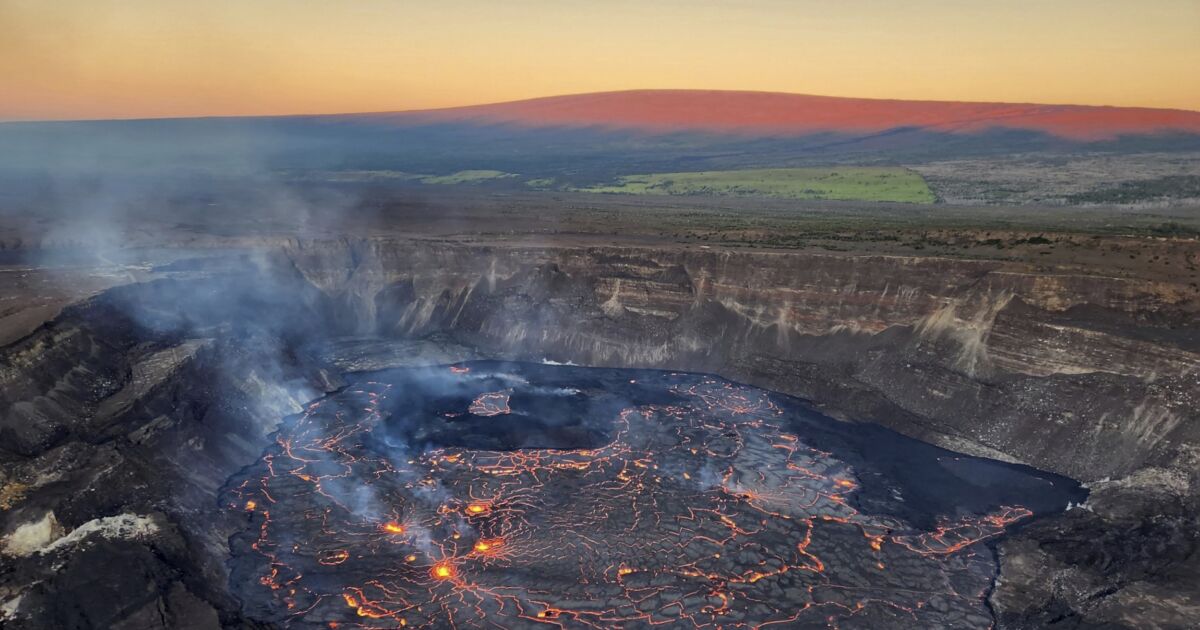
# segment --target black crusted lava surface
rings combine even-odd
[[[1022,467],[955,454],[872,425],[838,422],[816,412],[803,401],[701,374],[515,363],[473,362],[436,368],[395,370],[359,375],[352,385],[286,420],[262,459],[233,479],[221,497],[229,509],[245,512],[246,528],[232,539],[231,580],[251,620],[296,627],[700,628],[827,627],[845,628],[992,627],[993,617],[985,601],[997,572],[992,543],[1012,525],[1083,499],[1084,493],[1074,481]]]

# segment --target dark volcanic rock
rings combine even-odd
[[[191,593],[181,580],[187,577],[183,569],[189,564],[183,538],[168,523],[162,514],[145,517],[126,516],[102,520],[88,535],[77,534],[15,565],[16,578],[35,584],[20,600],[20,608],[34,613],[11,622],[14,628],[218,628],[216,609]]]
[[[44,421],[54,427],[55,439],[36,443],[7,439],[0,443],[1,489],[0,530],[3,534],[0,594],[5,616],[17,627],[96,628],[215,627],[218,612],[227,623],[237,621],[236,604],[226,588],[224,560],[229,522],[215,506],[216,491],[229,476],[258,456],[269,433],[283,415],[298,410],[302,402],[340,385],[338,378],[292,350],[268,327],[274,314],[262,309],[267,325],[208,318],[202,310],[188,310],[188,302],[213,287],[201,285],[128,287],[67,310],[63,316],[3,352],[3,423],[12,431],[34,432]],[[20,412],[31,405],[45,410],[45,418]],[[240,299],[236,291],[219,295],[225,299]],[[294,309],[287,316],[303,322]]]
[[[1066,514],[1034,523],[1000,545],[1003,579],[992,595],[992,603],[1002,625],[1019,628],[1053,627],[1076,628],[1193,628],[1200,605],[1200,595],[1191,585],[1200,584],[1200,526],[1195,498],[1178,496],[1178,488],[1164,488],[1158,480],[1142,479],[1140,484],[1102,484],[1090,497],[1087,510],[1075,509]]]

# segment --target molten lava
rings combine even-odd
[[[469,413],[479,416],[494,416],[512,413],[509,404],[510,394],[507,392],[493,392],[482,394],[475,399],[468,408]]]
[[[728,628],[787,627],[990,627],[992,617],[985,600],[995,574],[994,553],[983,543],[1032,512],[1017,506],[937,521],[932,527],[917,527],[900,517],[859,507],[868,477],[833,453],[808,445],[805,436],[785,429],[785,412],[768,393],[713,378],[683,374],[616,374],[603,386],[650,388],[649,401],[613,411],[611,440],[599,448],[488,450],[464,448],[392,449],[386,440],[372,439],[381,428],[392,384],[364,381],[314,405],[281,427],[274,446],[227,491],[230,509],[246,509],[247,529],[233,538],[232,581],[245,600],[248,618],[267,625],[455,628],[482,627],[622,628],[647,627]],[[509,413],[510,392],[475,392],[458,403],[476,415]],[[478,379],[464,370],[438,371],[451,379]],[[440,407],[429,414],[445,421]]]

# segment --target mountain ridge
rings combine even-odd
[[[590,127],[637,130],[655,133],[702,131],[750,136],[767,135],[797,136],[825,132],[874,133],[903,127],[953,133],[976,133],[998,128],[1039,131],[1067,139],[1088,141],[1111,139],[1121,136],[1173,132],[1200,133],[1200,112],[1188,110],[1088,105],[877,99],[766,92],[707,90],[628,90],[552,96],[496,103],[447,108],[353,114],[334,114],[329,117],[368,120],[403,125],[460,122],[513,125],[534,128],[563,127]]]

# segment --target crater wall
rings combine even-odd
[[[61,626],[172,627],[181,619],[200,619],[199,627],[243,624],[223,564],[237,516],[215,500],[222,483],[261,454],[278,419],[340,383],[321,348],[339,344],[353,354],[394,343],[391,360],[404,364],[487,357],[704,372],[809,399],[837,418],[872,421],[954,450],[1028,464],[1090,483],[1089,504],[1023,528],[1000,544],[1001,577],[991,597],[992,610],[1003,627],[1184,627],[1200,607],[1198,472],[1200,468],[1200,297],[1188,284],[1099,275],[1079,269],[979,260],[684,248],[535,246],[381,239],[251,242],[245,258],[197,251],[194,260],[156,267],[142,283],[120,286],[70,308],[0,352],[0,527],[5,563],[0,571],[0,616],[18,628],[48,614]],[[134,578],[102,589],[93,568],[116,563],[140,567]]]
[[[1200,435],[1196,409],[1200,382],[1200,302],[1195,291],[1184,285],[992,262],[918,258],[626,248],[533,248],[411,244],[386,241],[288,243],[282,250],[304,279],[328,296],[335,316],[348,332],[405,337],[442,333],[497,355],[607,366],[651,367],[709,372],[811,399],[844,416],[875,421],[912,435],[958,449],[1012,459],[1086,480],[1127,475],[1146,466],[1174,467],[1192,461]]]

